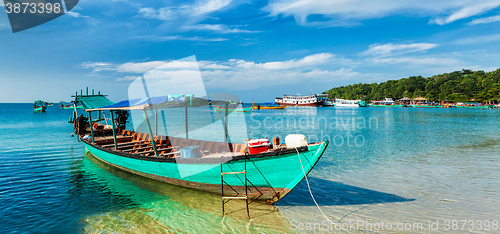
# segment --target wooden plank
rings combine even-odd
[[[154,148],[151,146],[147,147],[141,147],[133,149],[130,149],[124,150],[121,152],[129,152],[138,150],[142,150]],[[159,147],[164,146],[168,146],[166,145],[159,145]],[[166,148],[168,147],[163,147]]]
[[[174,152],[162,154],[158,156],[167,156],[177,154],[181,152],[179,151],[174,151]]]
[[[132,144],[147,142],[145,141],[132,141],[130,142],[119,143],[116,145],[120,146],[129,145],[134,145]],[[103,147],[111,147],[115,145],[113,144],[110,144],[106,145],[101,146]]]

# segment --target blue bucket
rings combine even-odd
[[[200,158],[202,157],[201,153],[200,148],[199,146],[188,146],[180,149],[181,157],[182,158]]]

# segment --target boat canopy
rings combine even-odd
[[[114,103],[106,98],[104,95],[84,95],[80,96],[76,96],[75,100],[77,104],[78,103],[81,103],[84,109],[93,109],[100,108],[106,106],[113,105]]]
[[[110,105],[104,106],[100,108],[86,108],[86,111],[113,110],[125,110],[144,109],[148,108],[155,109],[162,109],[188,106],[189,107],[196,107],[209,105],[216,104],[225,104],[229,102],[225,101],[212,100],[195,97],[191,94],[186,94],[184,95],[172,95],[151,97],[145,98],[141,98],[126,100],[121,101]]]

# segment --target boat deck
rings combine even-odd
[[[218,155],[222,154],[230,156],[235,155],[244,155],[244,144],[218,142],[198,140],[164,136],[154,136],[154,141],[159,157],[179,157],[180,153],[179,149],[188,146],[199,146],[203,157]],[[117,146],[116,151],[132,154],[139,154],[145,156],[155,156],[154,151],[150,137],[150,135],[145,133],[138,133],[128,130],[118,129],[116,138],[117,140]],[[93,123],[94,129],[94,145],[111,150],[115,150],[114,138],[112,134],[112,129],[104,129],[102,124]]]

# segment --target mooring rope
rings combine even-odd
[[[298,155],[302,170],[304,174],[304,176],[306,180],[307,186],[312,199],[318,208],[321,213],[330,223],[335,224],[337,224],[336,223],[332,221],[327,217],[318,204],[315,199],[311,190],[310,185],[308,181],[307,174],[305,172],[300,156],[300,154],[297,148],[295,147],[296,150]]]

